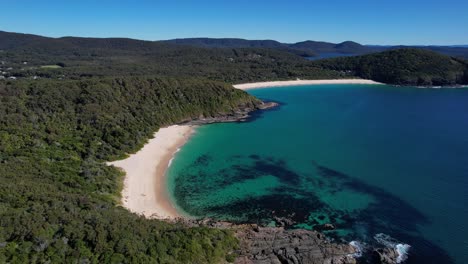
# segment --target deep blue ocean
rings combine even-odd
[[[427,89],[378,85],[317,85],[249,90],[251,94],[263,99],[281,102],[280,108],[259,113],[249,122],[216,124],[199,127],[193,137],[177,154],[168,172],[168,182],[172,198],[180,209],[193,216],[275,225],[277,217],[288,217],[296,222],[288,228],[302,228],[315,229],[325,223],[336,225],[336,230],[326,232],[327,236],[339,242],[357,241],[363,245],[378,245],[385,238],[393,243],[410,245],[407,263],[468,263],[468,89]]]

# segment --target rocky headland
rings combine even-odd
[[[279,107],[279,103],[275,102],[265,102],[261,101],[253,106],[249,105],[241,106],[235,111],[230,113],[220,113],[219,115],[215,116],[206,117],[201,115],[197,118],[189,120],[186,120],[180,123],[184,125],[200,125],[216,123],[231,122],[244,122],[248,120],[252,117],[252,113],[259,111],[269,110],[274,108]]]

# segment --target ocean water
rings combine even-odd
[[[468,89],[426,89],[377,85],[317,85],[253,90],[248,92],[262,99],[274,100],[282,104],[280,108],[259,113],[250,122],[216,124],[199,127],[191,139],[177,154],[168,171],[168,185],[171,197],[180,209],[193,216],[214,218],[239,222],[250,222],[274,226],[281,217],[292,218],[295,223],[288,228],[318,229],[327,222],[336,226],[335,230],[325,232],[331,239],[368,245],[393,245],[401,251],[409,251],[407,263],[468,263]]]

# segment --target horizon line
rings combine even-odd
[[[181,37],[166,39],[150,39],[138,38],[119,36],[108,36],[104,37],[90,36],[66,35],[62,36],[57,36],[45,35],[34,33],[17,32],[4,30],[0,29],[0,32],[4,32],[8,33],[30,35],[48,38],[54,39],[69,38],[83,38],[106,39],[128,39],[132,40],[154,42],[175,40],[192,39],[232,39],[252,41],[275,41],[282,44],[295,44],[308,41],[329,43],[332,44],[340,44],[346,42],[354,42],[364,46],[387,47],[402,46],[425,47],[453,47],[468,48],[468,44],[365,44],[355,41],[351,40],[347,40],[339,42],[333,42],[322,40],[316,40],[308,39],[300,41],[294,42],[284,42],[274,39],[254,39],[239,37],[208,37],[206,36],[202,37],[198,36],[194,37]]]

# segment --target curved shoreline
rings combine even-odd
[[[280,87],[307,85],[333,84],[374,84],[372,85],[380,84],[384,84],[370,80],[362,79],[334,79],[332,80],[301,80],[279,81],[260,82],[250,83],[236,84],[232,87],[239,89],[244,90],[264,88]]]
[[[122,169],[125,173],[124,184],[121,202],[123,206],[132,212],[142,215],[148,218],[167,219],[173,219],[185,217],[173,204],[168,194],[166,178],[166,172],[172,159],[177,151],[186,143],[194,131],[194,126],[186,125],[174,125],[160,129],[155,133],[153,138],[148,141],[139,151],[125,159],[106,163]]]
[[[125,159],[106,163],[122,169],[125,173],[124,182],[122,192],[121,204],[130,211],[149,218],[153,218],[171,220],[179,218],[187,218],[187,215],[177,209],[169,195],[167,187],[166,177],[166,173],[174,156],[177,152],[189,139],[194,132],[195,125],[174,125],[159,129],[149,141],[137,152]],[[322,84],[381,84],[373,81],[358,79],[345,79],[341,80],[305,80],[285,81],[263,82],[242,84],[234,85],[235,88],[245,90],[251,89],[287,86]]]

